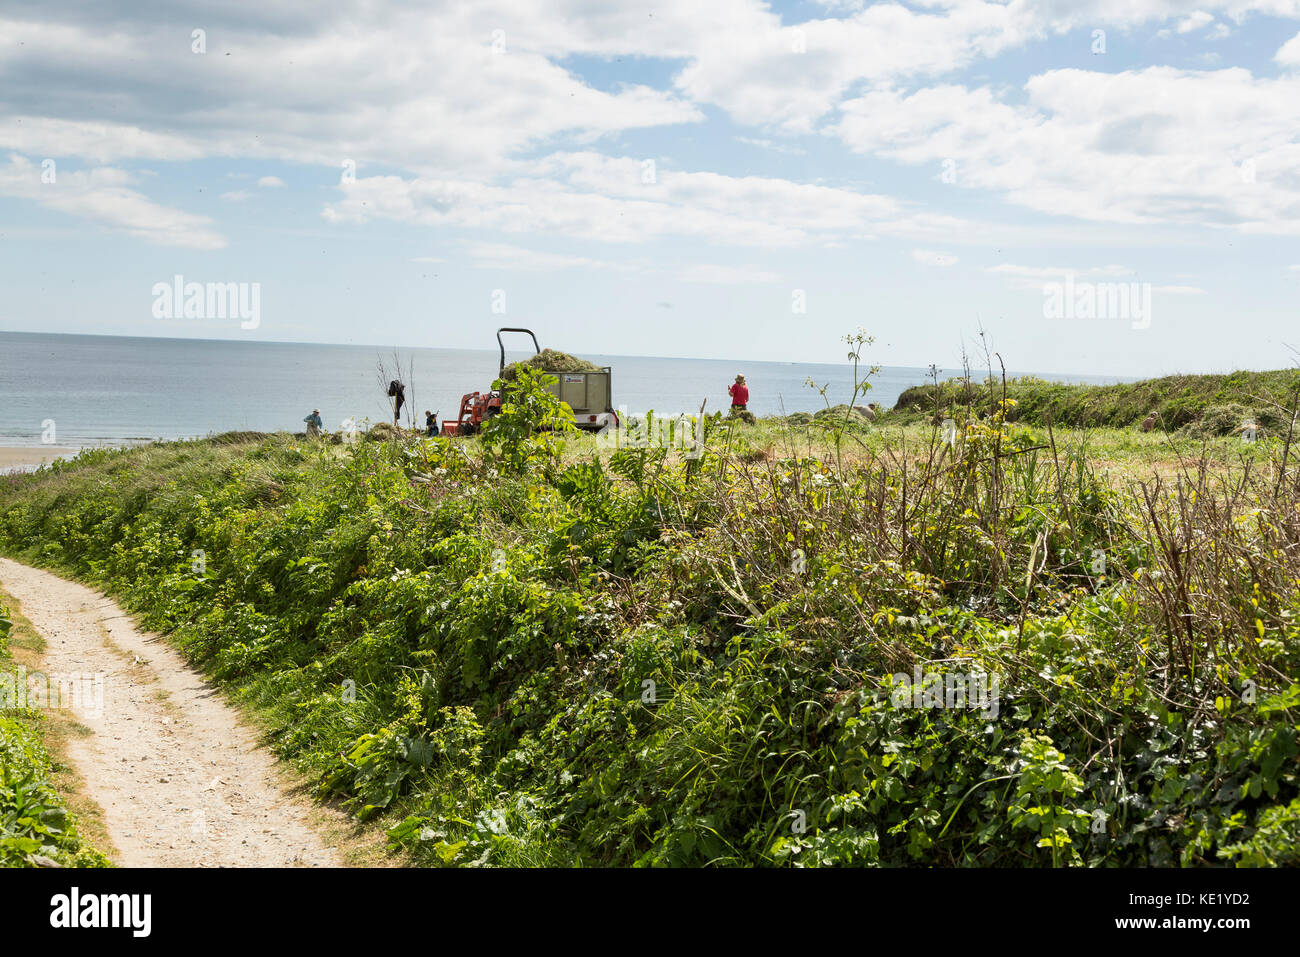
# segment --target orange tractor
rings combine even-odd
[[[444,420],[441,424],[441,434],[449,436],[470,436],[479,430],[485,420],[500,411],[502,401],[501,392],[495,390],[485,393],[476,391],[462,396],[458,417],[453,420]]]
[[[551,390],[574,411],[575,424],[579,428],[594,431],[619,423],[610,403],[611,368],[605,367],[598,371],[580,372],[548,371],[556,380]],[[463,395],[456,419],[446,419],[441,424],[441,434],[451,436],[470,436],[479,431],[486,420],[500,412],[502,405],[502,394],[498,389],[485,392],[476,391]],[[503,327],[496,332],[499,349],[499,375],[505,370],[505,351],[501,336],[503,332],[524,333],[531,338],[536,354],[541,354],[541,349],[535,334],[527,328]]]

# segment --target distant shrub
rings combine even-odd
[[[1284,431],[1289,416],[1278,410],[1295,407],[1300,387],[1300,372],[1291,369],[1266,372],[1241,372],[1224,375],[1175,376],[1102,386],[1050,383],[1035,377],[1010,378],[1006,383],[1007,396],[1017,402],[1007,419],[1080,428],[1125,428],[1136,426],[1154,410],[1164,430],[1183,430],[1197,437],[1225,436],[1240,428],[1242,421],[1228,422],[1240,411],[1247,422],[1254,413],[1257,422],[1270,432]],[[997,379],[980,382],[952,379],[937,384],[927,383],[904,390],[894,407],[905,419],[922,415],[938,420],[953,414],[954,410],[968,406],[983,416],[1001,399],[1002,382]]]

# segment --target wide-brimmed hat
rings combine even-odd
[[[736,377],[736,381],[744,381],[746,377],[742,374],[737,373]]]

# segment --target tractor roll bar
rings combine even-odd
[[[541,350],[535,335],[530,329],[518,327],[503,327],[498,329],[496,335],[498,342],[500,353],[499,373],[504,370],[505,362],[505,354],[504,345],[501,338],[501,333],[505,332],[524,333],[528,334],[532,339],[535,348],[535,352],[539,355]]]

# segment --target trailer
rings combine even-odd
[[[573,372],[541,369],[556,380],[548,385],[549,390],[572,409],[575,427],[589,431],[597,431],[618,424],[618,417],[612,406],[612,371],[608,366],[595,371]],[[486,420],[500,412],[503,400],[500,389],[484,392],[474,392],[463,395],[456,419],[443,420],[441,427],[442,434],[466,436],[476,433]],[[530,336],[537,356],[542,351],[535,334],[529,329],[518,327],[501,327],[496,332],[499,349],[499,375],[503,373],[506,365],[502,333],[522,333]]]

